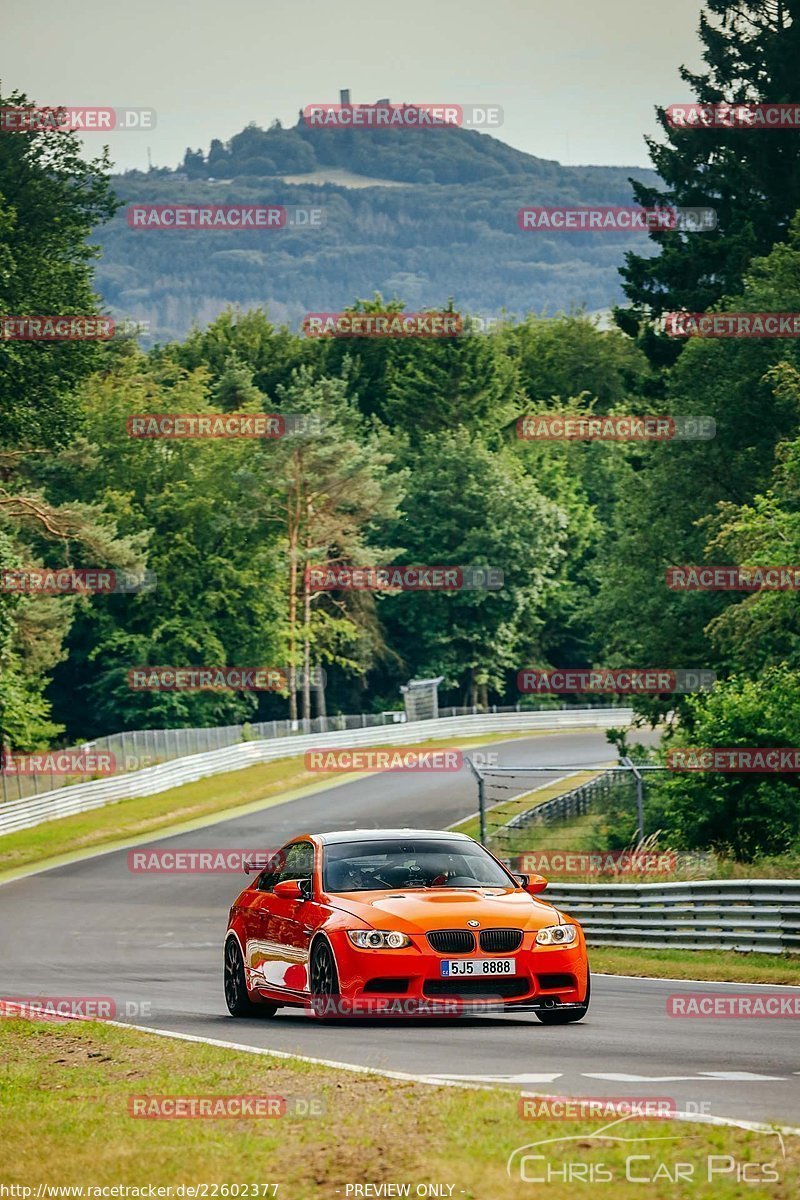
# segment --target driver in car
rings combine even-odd
[[[348,864],[346,872],[338,889],[344,891],[372,889],[374,885],[371,876],[367,874],[356,864]]]

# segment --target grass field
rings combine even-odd
[[[628,947],[616,948],[590,945],[589,950],[592,971],[611,974],[667,978],[754,983],[800,985],[800,954],[741,953],[723,950],[690,950],[638,948]]]
[[[607,1120],[522,1119],[516,1090],[430,1086],[163,1038],[138,1031],[85,1022],[59,1023],[4,1019],[0,1021],[0,1118],[3,1130],[0,1182],[38,1191],[40,1185],[85,1187],[207,1185],[206,1196],[277,1196],[277,1200],[346,1200],[355,1185],[407,1184],[413,1197],[419,1184],[445,1185],[438,1195],[470,1200],[509,1200],[543,1194],[531,1184],[532,1176],[601,1166],[613,1176],[607,1195],[649,1196],[656,1200],[682,1196],[728,1200],[745,1195],[787,1200],[800,1190],[800,1138],[658,1119],[630,1120],[598,1137]],[[287,1116],[165,1119],[131,1116],[131,1097],[176,1096],[266,1096],[287,1098]],[[528,1149],[545,1160],[527,1162],[522,1183],[516,1156],[513,1178],[505,1170],[511,1152],[548,1139],[570,1139]],[[779,1178],[766,1189],[737,1183],[736,1174],[746,1161],[751,1172],[774,1171]],[[584,1193],[586,1185],[557,1178],[543,1192],[551,1200],[565,1200]],[[627,1157],[649,1155],[636,1161],[634,1175],[654,1179],[645,1186],[625,1180]],[[677,1162],[691,1165],[693,1183],[677,1186],[673,1178]],[[298,1116],[289,1113],[297,1099],[312,1102],[321,1116]],[[707,1181],[709,1154],[718,1173]],[[533,1041],[552,1032],[534,1028]],[[403,1036],[394,1027],[386,1037]]]

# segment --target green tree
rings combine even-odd
[[[518,365],[519,384],[531,401],[546,403],[556,408],[558,402],[585,395],[593,400],[598,411],[605,412],[641,394],[650,372],[647,360],[631,339],[615,329],[602,331],[596,321],[583,312],[574,312],[549,318],[530,315],[525,321],[499,326],[497,335],[509,356]]]
[[[791,220],[800,205],[800,130],[671,129],[664,108],[656,109],[666,140],[646,139],[653,165],[666,186],[633,181],[635,198],[644,206],[712,207],[718,213],[717,229],[701,233],[661,232],[650,234],[660,251],[655,257],[628,252],[622,274],[631,309],[617,309],[616,318],[623,329],[634,334],[647,318],[671,310],[706,311],[723,296],[737,294],[750,261],[787,238]],[[797,64],[800,57],[800,2],[796,0],[707,0],[699,24],[706,70],[695,74],[683,66],[679,74],[700,102],[795,102],[797,86]],[[673,361],[681,345],[643,328],[642,344],[654,361]]]
[[[84,162],[79,136],[68,132],[30,132],[2,129],[0,133],[0,309],[4,315],[90,315],[98,312],[98,299],[92,288],[91,264],[98,251],[86,242],[96,226],[111,216],[117,206],[108,179],[109,162],[106,155]],[[100,349],[93,341],[55,343],[4,340],[0,361],[0,447],[50,447],[64,444],[80,423],[80,408],[75,395],[76,387],[99,362]],[[20,92],[0,97],[0,107],[31,107],[31,102]]]
[[[72,133],[11,131],[0,129],[0,313],[11,316],[52,315],[92,315],[99,309],[93,289],[91,265],[97,251],[86,242],[95,226],[110,217],[116,206],[108,180],[108,158],[83,161],[79,137]],[[54,506],[41,487],[36,474],[50,452],[67,444],[83,421],[76,388],[101,360],[103,351],[93,342],[50,343],[3,340],[0,364],[0,566],[22,569],[51,561],[71,546],[96,546],[100,533],[98,510],[93,506]],[[15,596],[0,592],[0,723],[14,749],[32,749],[57,734],[44,693],[46,674],[61,657],[61,643],[70,621],[72,602],[41,597]],[[0,109],[33,107],[21,92],[0,97]]]
[[[800,440],[792,439],[778,446],[778,460],[769,489],[743,505],[721,504],[713,522],[716,532],[708,547],[709,556],[746,565],[792,565],[800,563]],[[738,594],[709,625],[707,631],[713,645],[732,669],[756,675],[773,663],[784,662],[796,669],[800,666],[800,614],[795,590],[763,590]],[[769,374],[775,390],[792,405],[800,418],[800,370],[783,361]]]
[[[408,565],[443,565],[489,567],[503,571],[503,586],[498,590],[416,591],[387,596],[379,606],[392,642],[402,656],[406,675],[445,675],[448,686],[464,688],[468,703],[485,703],[489,689],[505,691],[507,672],[521,670],[540,649],[540,635],[546,604],[564,548],[562,541],[565,517],[557,506],[542,496],[517,459],[505,451],[492,451],[469,429],[458,428],[449,432],[425,435],[411,469],[402,515],[387,535],[405,548],[401,560]]]
[[[366,422],[347,393],[347,378],[315,377],[310,368],[300,368],[286,387],[278,389],[278,401],[286,411],[310,416],[315,424],[282,439],[275,449],[275,511],[288,558],[288,632],[290,716],[297,719],[296,667],[302,665],[302,716],[309,717],[311,667],[330,662],[348,670],[365,672],[380,645],[371,596],[359,593],[316,591],[310,581],[309,568],[337,563],[367,566],[392,553],[378,543],[377,529],[393,517],[402,487],[402,473],[388,471],[391,458],[385,436],[377,425]]]
[[[251,371],[251,382],[264,396],[273,396],[278,385],[288,383],[293,370],[302,363],[316,361],[318,349],[284,327],[276,328],[261,308],[242,313],[233,309],[227,309],[205,329],[195,328],[183,342],[171,344],[159,354],[166,360],[171,360],[190,370],[203,367],[210,373],[213,384],[217,388],[234,363]]]
[[[595,627],[603,632],[606,658],[622,658],[632,665],[668,667],[709,667],[725,673],[736,660],[727,659],[721,642],[711,643],[706,629],[738,596],[728,593],[670,591],[666,585],[666,568],[683,564],[722,561],[720,545],[706,550],[727,510],[718,505],[746,505],[768,488],[775,461],[775,445],[795,433],[798,418],[797,395],[781,385],[782,371],[800,367],[797,344],[790,339],[735,339],[718,341],[694,339],[668,374],[664,411],[673,416],[709,415],[716,422],[716,436],[708,441],[677,441],[631,448],[619,463],[614,525],[598,557],[599,594],[592,610]],[[752,262],[743,294],[726,301],[730,309],[753,311],[796,311],[800,306],[800,225],[794,224],[790,245],[778,244],[766,258]],[[663,706],[641,700],[641,709],[652,714],[663,710]]]
[[[247,439],[141,439],[128,436],[126,418],[141,413],[213,413],[207,370],[177,371],[174,364],[133,352],[120,359],[114,369],[91,378],[84,390],[88,433],[50,464],[47,479],[49,495],[87,497],[101,503],[125,536],[142,551],[157,586],[141,593],[98,597],[83,604],[68,637],[69,659],[56,671],[52,692],[58,714],[76,733],[100,733],[118,729],[225,724],[254,717],[263,701],[253,692],[132,692],[126,675],[131,668],[144,665],[285,666],[286,658],[282,556],[277,538],[263,517],[263,481],[269,478],[271,446]]]
[[[781,774],[733,773],[698,770],[679,772],[658,785],[658,798],[667,841],[686,849],[713,849],[747,862],[759,854],[780,854],[797,846],[800,821],[800,788],[796,773]],[[688,699],[682,728],[669,748],[783,748],[800,746],[800,679],[796,671],[774,666],[756,681],[737,676],[715,687],[712,692]]]

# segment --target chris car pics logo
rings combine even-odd
[[[592,1129],[584,1129],[570,1136],[557,1136],[528,1143],[512,1151],[506,1162],[507,1175],[518,1183],[535,1185],[621,1183],[671,1187],[675,1196],[707,1194],[693,1191],[698,1185],[722,1182],[750,1185],[780,1182],[785,1149],[782,1133],[775,1131],[758,1132],[750,1137],[756,1144],[745,1144],[740,1131],[732,1127],[724,1132],[734,1145],[710,1144],[707,1128],[700,1122],[686,1127],[687,1132],[675,1133],[650,1121],[644,1124],[635,1111]]]

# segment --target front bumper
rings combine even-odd
[[[412,945],[399,950],[373,950],[354,947],[343,930],[332,933],[330,937],[337,963],[341,996],[362,1001],[409,1000],[431,1007],[451,1005],[456,999],[461,1007],[485,1008],[490,1004],[504,1009],[531,1010],[561,1006],[579,1007],[585,1000],[588,980],[588,966],[585,943],[580,929],[577,941],[570,947],[544,947],[535,945],[536,930],[524,934],[522,944],[516,952],[505,954],[487,954],[477,951],[467,954],[438,953],[431,948],[424,935],[412,935]],[[511,976],[483,976],[446,978],[441,975],[440,964],[444,959],[473,960],[514,958],[515,974]]]

